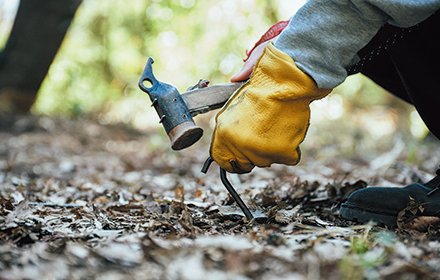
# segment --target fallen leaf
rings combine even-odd
[[[423,232],[427,231],[429,227],[437,226],[440,222],[440,218],[439,217],[421,216],[423,217],[418,217],[409,221],[402,225],[402,228],[412,230]]]

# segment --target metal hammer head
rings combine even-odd
[[[140,89],[148,94],[156,111],[159,115],[160,121],[164,127],[171,141],[173,150],[180,150],[189,147],[200,139],[203,134],[202,128],[196,126],[185,103],[177,89],[173,86],[165,83],[160,82],[153,76],[152,67],[153,59],[150,57],[144,70],[139,82]],[[148,88],[145,83],[152,85]]]

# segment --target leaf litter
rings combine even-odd
[[[348,158],[323,162],[305,157],[298,167],[275,166],[265,169],[258,169],[247,175],[227,175],[256,218],[249,222],[223,186],[214,167],[206,175],[199,172],[210,144],[205,140],[180,153],[172,152],[161,130],[137,131],[125,125],[101,125],[95,120],[36,117],[28,117],[19,123],[29,122],[25,128],[13,125],[0,131],[0,279],[373,279],[438,279],[439,272],[440,228],[437,218],[425,217],[407,222],[399,216],[399,228],[391,229],[371,224],[362,225],[339,218],[339,207],[351,193],[370,184],[400,186],[412,178],[424,178],[425,172],[407,166],[404,160],[395,159],[396,163],[380,176],[365,162]],[[423,205],[414,205],[402,211],[402,217],[405,211],[423,211]]]

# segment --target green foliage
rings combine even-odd
[[[368,230],[367,232],[360,236],[351,236],[351,244],[349,253],[340,261],[339,266],[341,275],[341,279],[377,279],[378,277],[377,267],[381,266],[386,262],[396,243],[396,237],[392,232],[386,231],[379,231],[376,233],[370,235]]]
[[[369,243],[365,238],[361,238],[354,236],[353,237],[351,241],[351,249],[353,253],[358,254],[363,254],[369,250]]]
[[[234,1],[156,0],[150,1],[128,0],[85,0],[81,5],[59,52],[40,91],[36,111],[42,113],[68,112],[75,114],[100,110],[109,102],[125,98],[139,98],[144,102],[148,101],[137,87],[138,80],[149,56],[155,59],[154,72],[158,79],[176,86],[181,91],[193,84],[200,78],[208,78],[214,83],[226,82],[233,73],[241,67],[245,49],[249,49],[277,18],[277,4],[260,0]]]

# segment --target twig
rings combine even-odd
[[[32,202],[28,202],[28,205],[33,206],[42,205],[46,207],[52,207],[57,208],[55,207],[69,208],[73,208],[82,207],[83,205],[70,204],[66,204],[48,203]],[[18,202],[16,203],[11,203],[15,206],[16,206],[20,203]]]

